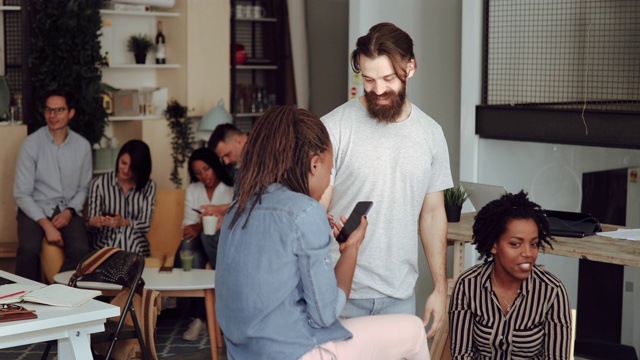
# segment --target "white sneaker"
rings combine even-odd
[[[206,323],[201,320],[197,318],[191,322],[191,323],[186,331],[184,332],[183,337],[184,340],[191,341],[197,340],[200,334],[204,332],[206,332]]]
[[[163,311],[167,309],[175,309],[177,306],[177,299],[174,297],[161,297],[161,311]]]

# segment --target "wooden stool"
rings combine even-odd
[[[48,242],[46,238],[43,238],[42,243],[42,247],[40,255],[40,261],[42,272],[44,276],[46,281],[50,284],[54,283],[53,277],[59,272],[61,267],[64,262],[65,257],[64,250],[58,246],[52,245]]]

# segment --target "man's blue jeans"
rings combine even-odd
[[[400,299],[389,297],[385,297],[369,299],[348,299],[348,300],[339,318],[345,319],[355,317],[385,314],[408,314],[415,315],[415,293],[407,299]]]

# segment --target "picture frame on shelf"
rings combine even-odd
[[[140,115],[139,96],[138,90],[121,90],[113,94],[114,110],[114,116],[135,116]]]

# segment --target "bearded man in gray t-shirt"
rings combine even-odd
[[[322,118],[330,134],[334,153],[334,166],[331,183],[321,200],[333,218],[349,213],[358,201],[373,201],[373,206],[367,216],[369,223],[365,239],[360,248],[350,298],[342,314],[344,318],[387,313],[415,313],[415,286],[418,276],[418,238],[422,243],[435,286],[425,305],[424,323],[433,322],[426,336],[432,337],[441,326],[446,314],[447,281],[446,276],[446,242],[447,226],[443,190],[453,186],[446,141],[441,126],[406,99],[406,80],[414,75],[416,66],[412,40],[406,32],[389,23],[382,23],[372,27],[367,35],[360,37],[351,56],[352,69],[357,73],[362,73],[365,95],[345,103]],[[333,246],[334,261],[338,256],[338,246]]]

